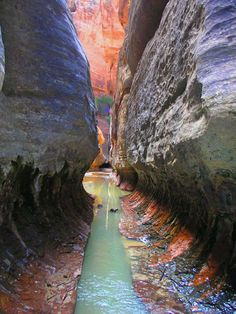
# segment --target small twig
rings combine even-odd
[[[161,276],[159,280],[160,282],[162,280],[165,274],[166,268],[168,267],[165,266],[162,272]]]
[[[55,297],[57,294],[55,294],[47,298],[47,302],[48,301]]]

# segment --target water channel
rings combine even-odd
[[[87,173],[84,180],[84,185],[87,192],[96,196],[94,208],[94,220],[92,224],[90,237],[86,249],[82,272],[78,287],[78,296],[75,314],[135,314],[142,314],[147,313],[144,306],[135,294],[132,285],[131,271],[129,259],[124,247],[124,240],[119,232],[118,226],[121,214],[120,201],[119,197],[125,194],[112,183],[112,173],[93,172],[95,173]],[[111,208],[115,209],[118,208],[118,212],[110,212]]]

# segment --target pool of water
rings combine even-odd
[[[115,314],[140,314],[147,313],[144,306],[135,294],[132,287],[132,282],[129,258],[126,253],[122,239],[118,229],[118,225],[121,213],[119,197],[125,194],[112,183],[112,174],[100,173],[87,173],[84,182],[85,189],[90,193],[96,196],[94,208],[95,214],[91,229],[91,234],[87,245],[81,277],[78,286],[78,294],[75,314],[96,314],[100,313]],[[115,213],[110,212],[111,207],[120,209]]]

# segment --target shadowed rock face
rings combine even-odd
[[[139,7],[143,1],[133,1],[125,44],[121,53],[120,66],[118,74],[119,79],[116,103],[113,114],[113,135],[119,134],[117,130],[124,129],[120,145],[118,139],[113,141],[113,160],[120,172],[127,167],[136,171],[139,177],[138,189],[145,190],[161,203],[167,205],[173,215],[178,217],[180,224],[186,226],[191,233],[204,238],[206,242],[210,239],[208,265],[215,263],[222,266],[228,263],[235,278],[235,250],[236,170],[236,115],[236,78],[235,74],[236,54],[235,20],[236,4],[231,1],[194,0],[177,2],[170,0],[164,11],[158,28],[153,32],[154,36],[147,44],[141,58],[132,63],[131,59],[136,60],[136,50],[141,54],[137,40],[131,40],[130,30],[135,31],[135,19],[131,16],[138,18]],[[131,81],[131,87],[126,88],[127,83]]]
[[[113,164],[117,170],[118,176],[117,184],[126,187],[130,190],[132,189],[137,181],[137,175],[133,168],[127,159],[127,153],[125,136],[126,132],[127,108],[128,110],[127,104],[129,100],[129,95],[132,84],[134,74],[138,63],[142,55],[144,49],[147,43],[154,34],[160,22],[163,11],[167,3],[167,0],[159,1],[136,1],[120,0],[120,14],[119,14],[123,27],[126,27],[126,35],[125,40],[119,54],[119,62],[117,76],[117,82],[115,99],[112,114],[112,135],[111,140],[112,144],[111,155]],[[129,10],[129,24],[128,21],[128,14],[124,13]]]
[[[34,160],[35,164],[44,170],[60,170],[66,158],[72,166],[88,167],[96,155],[97,149],[97,144],[94,114],[95,109],[93,95],[91,89],[88,63],[83,50],[79,42],[69,14],[66,10],[64,1],[48,1],[46,6],[42,5],[42,0],[33,4],[29,1],[0,1],[0,15],[6,59],[6,72],[0,104],[0,109],[2,120],[0,131],[1,136],[0,149],[0,160],[2,165],[6,165],[19,154],[26,160]]]
[[[138,169],[148,168],[154,182],[164,183],[167,178],[167,185],[175,191],[186,192],[185,198],[189,200],[188,206],[197,205],[201,208],[203,202],[212,219],[218,214],[229,215],[234,212],[235,204],[235,171],[236,161],[234,157],[236,152],[235,139],[235,103],[236,95],[235,90],[236,80],[234,68],[236,60],[234,54],[236,47],[232,15],[236,8],[232,3],[219,1],[217,6],[213,5],[211,1],[206,1],[200,4],[195,1],[178,4],[170,2],[167,7],[160,26],[155,35],[146,48],[133,82],[128,104],[128,115],[126,133],[126,142],[129,162]],[[203,224],[208,225],[207,217]],[[216,24],[220,34],[216,33]]]
[[[72,312],[76,296],[76,279],[80,273],[83,257],[83,251],[89,232],[92,215],[92,200],[83,189],[82,184],[83,176],[98,152],[94,99],[91,87],[88,61],[79,41],[65,1],[59,0],[42,1],[16,0],[11,1],[3,0],[0,3],[0,19],[3,41],[0,40],[0,88],[3,87],[0,93],[0,302],[0,313],[15,313],[15,308],[19,313],[38,312]],[[60,284],[61,289],[59,294],[53,290]],[[5,78],[4,75],[4,58],[3,43],[5,52]],[[34,276],[28,275],[33,272]]]
[[[168,1],[169,0],[151,0],[147,1],[144,0],[140,1],[131,1],[128,29],[127,48],[127,53],[128,63],[130,67],[132,74],[134,74],[136,70],[138,63],[141,58],[143,52],[148,42],[153,36],[158,26],[159,26],[163,11]]]

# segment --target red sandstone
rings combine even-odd
[[[107,1],[101,0],[99,1],[83,0],[78,1],[76,6],[71,4],[70,5],[72,11],[72,16],[81,42],[84,48],[90,64],[92,84],[95,95],[106,94],[113,95],[115,90],[118,58],[118,54],[123,42],[124,36],[124,30],[119,19],[119,15],[125,16],[122,19],[123,22],[127,14],[128,13],[123,14],[121,10],[122,8],[126,9],[124,5],[121,7],[119,14],[118,15],[119,7],[119,0]]]

